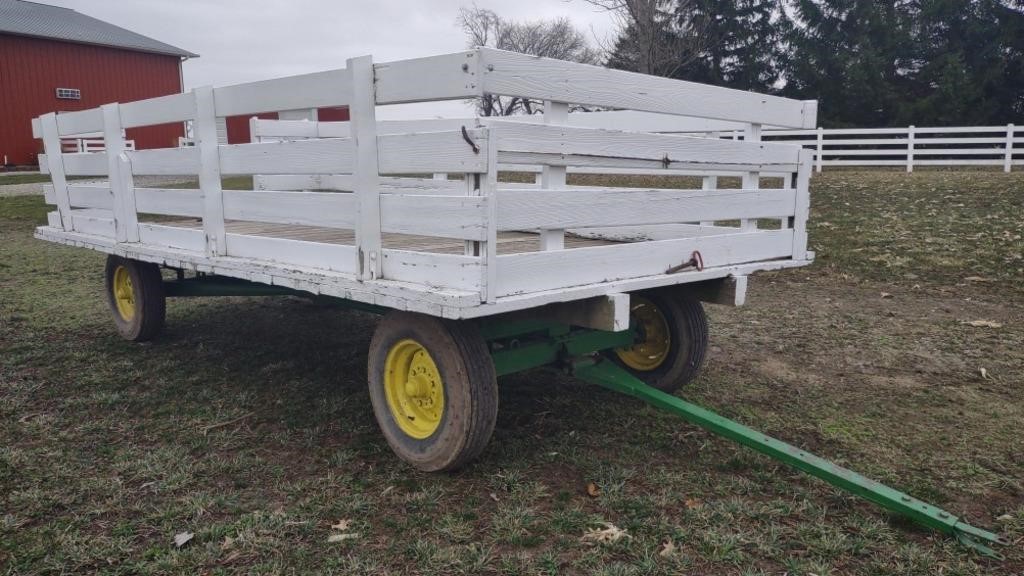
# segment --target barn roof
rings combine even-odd
[[[62,41],[120,48],[137,51],[186,57],[197,57],[198,55],[83,14],[71,9],[21,0],[0,0],[0,34],[11,34],[58,40]]]

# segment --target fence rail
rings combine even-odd
[[[1005,172],[1010,172],[1013,166],[1024,166],[1024,128],[1010,124],[1003,126],[923,127],[853,129],[763,130],[762,140],[798,144],[815,152],[815,170],[821,172],[824,166],[905,166],[907,172],[912,172],[915,166],[1002,166]],[[742,133],[733,130],[732,137],[739,140]]]

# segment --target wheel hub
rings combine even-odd
[[[385,362],[385,395],[388,406],[396,423],[403,432],[413,438],[424,439],[432,435],[439,428],[444,410],[444,389],[442,377],[432,357],[423,345],[412,339],[405,339],[398,342],[389,350]]]
[[[130,321],[134,318],[136,311],[133,286],[130,273],[125,266],[118,266],[114,271],[112,286],[117,310],[122,319],[126,321]]]
[[[668,358],[671,348],[671,334],[666,317],[653,302],[643,297],[633,296],[630,310],[631,322],[637,333],[637,339],[631,346],[615,349],[616,356],[627,366],[635,370],[645,372],[654,370],[661,366]]]

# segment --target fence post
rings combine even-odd
[[[823,166],[823,128],[819,126],[817,129],[817,141],[816,164],[816,171],[821,174]]]
[[[911,124],[908,128],[907,160],[906,161],[906,172],[910,173],[913,172],[914,153],[915,131],[915,126]]]
[[[1004,172],[1010,173],[1012,169],[1013,150],[1015,126],[1012,123],[1007,125],[1007,131],[1005,147],[1004,168]]]

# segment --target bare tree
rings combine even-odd
[[[568,18],[522,22],[517,22],[506,19],[489,10],[473,6],[460,8],[458,22],[468,38],[468,47],[485,46],[532,55],[584,63],[595,64],[600,61],[600,53],[590,46],[584,33],[574,27]],[[538,102],[518,97],[485,95],[475,101],[478,113],[482,116],[505,116],[522,113],[529,114],[542,111],[542,105]]]
[[[696,59],[703,50],[707,41],[707,27],[705,19],[683,19],[678,16],[691,10],[697,3],[693,0],[584,0],[589,3],[612,13],[617,23],[618,33],[614,52],[621,61],[616,63],[642,73],[670,77],[676,76],[679,70]]]

